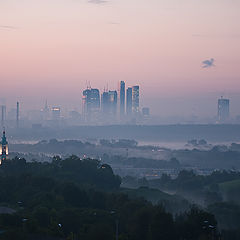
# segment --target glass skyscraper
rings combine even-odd
[[[120,95],[119,93],[120,97],[119,95],[120,99],[120,116],[124,116],[125,114],[125,82],[123,81],[120,82],[120,88],[119,86],[120,90]]]
[[[139,86],[133,86],[132,89],[132,110],[135,115],[139,113]]]
[[[131,116],[132,112],[132,88],[128,88],[127,91],[127,100],[126,111],[128,116]]]
[[[86,119],[90,120],[92,115],[95,115],[96,112],[99,112],[100,108],[100,94],[98,89],[87,89],[83,91],[83,114],[85,118]]]
[[[218,99],[218,118],[219,122],[223,122],[222,123],[229,119],[229,107],[230,103],[229,99],[224,99],[222,96],[221,99]]]

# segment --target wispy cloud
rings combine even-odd
[[[224,38],[240,38],[240,34],[192,34],[192,37],[205,38],[221,38],[219,39]]]
[[[97,4],[104,4],[108,2],[107,0],[88,0],[88,3]]]
[[[216,66],[214,64],[215,61],[212,57],[211,59],[202,61],[203,66],[201,67],[204,68],[208,68]]]
[[[108,24],[113,25],[119,25],[121,23],[117,22],[108,22]]]
[[[17,29],[17,27],[8,25],[0,25],[0,29],[7,29],[12,30]]]

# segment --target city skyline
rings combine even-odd
[[[240,119],[240,115],[233,115],[231,110],[233,101],[222,96],[216,100],[216,112],[212,112],[212,115],[208,118],[202,118],[196,115],[194,115],[187,117],[176,116],[165,118],[160,116],[152,115],[151,109],[143,104],[140,105],[140,92],[141,94],[140,87],[137,85],[125,88],[125,82],[121,80],[120,85],[124,85],[124,100],[125,104],[122,106],[121,101],[121,91],[105,89],[101,92],[99,89],[88,87],[82,93],[82,112],[71,109],[65,109],[60,105],[48,105],[48,101],[46,99],[44,107],[28,111],[22,110],[18,101],[16,104],[16,108],[10,108],[5,104],[0,105],[1,111],[1,127],[10,126],[16,128],[27,126],[37,127],[44,126],[57,127],[55,126],[74,125],[91,125],[95,124],[99,125],[126,124],[152,124],[156,125],[161,124],[230,124],[239,124]],[[122,107],[126,110],[121,113]]]
[[[1,55],[0,60],[1,64],[0,75],[1,85],[0,98],[5,98],[8,104],[14,106],[16,101],[23,103],[22,109],[38,109],[47,98],[52,105],[59,105],[70,109],[79,108],[80,101],[79,94],[87,86],[86,82],[91,82],[91,86],[102,90],[107,86],[111,89],[116,89],[119,81],[124,80],[131,86],[138,84],[142,87],[141,98],[154,115],[168,116],[175,115],[189,116],[193,115],[210,116],[216,107],[214,100],[221,95],[233,99],[231,109],[232,115],[240,115],[237,104],[240,100],[239,82],[240,70],[238,66],[240,61],[238,46],[240,34],[238,23],[240,19],[238,12],[240,5],[239,1],[205,1],[197,2],[186,0],[180,2],[175,0],[149,1],[122,0],[102,1],[98,4],[83,0],[76,1],[56,0],[39,2],[27,0],[23,2],[13,0],[1,2],[0,27],[1,44],[0,49]]]
[[[119,84],[118,90],[109,90],[107,87],[102,93],[99,89],[88,87],[82,93],[82,116],[84,121],[88,123],[121,123],[123,124],[128,122],[135,121],[139,120],[141,115],[140,102],[140,89],[137,85],[130,87],[128,87],[126,91],[126,85],[125,81],[120,81]],[[129,92],[130,88],[131,90],[130,95]]]

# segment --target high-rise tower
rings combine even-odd
[[[128,88],[127,91],[127,98],[126,111],[128,116],[131,116],[132,112],[132,88]]]
[[[90,88],[83,91],[83,114],[85,118],[85,120],[91,120],[95,119],[97,114],[99,113],[100,109],[100,94],[98,89],[94,89]]]
[[[218,118],[219,122],[223,123],[227,120],[229,119],[229,107],[230,103],[229,99],[224,99],[222,96],[221,99],[218,99]]]
[[[117,91],[110,91],[108,92],[109,96],[109,105],[110,113],[112,116],[116,116],[117,114]]]
[[[120,92],[119,94],[120,102],[120,115],[121,117],[125,115],[125,83],[126,82],[122,81],[121,80],[119,88]]]
[[[111,120],[115,119],[115,118],[117,114],[117,91],[107,91],[109,92],[104,91],[101,98],[101,107],[103,115],[104,116],[107,118],[110,117]]]
[[[60,121],[61,113],[61,108],[59,106],[55,106],[53,107],[52,108],[52,120],[58,121],[59,119]]]
[[[49,109],[48,104],[46,99],[45,104],[45,105],[42,111],[43,113],[43,120],[48,120],[49,118]]]
[[[0,162],[0,166],[2,163],[2,162],[6,160],[8,156],[8,144],[5,133],[5,130],[3,130],[2,142],[1,140],[0,145],[0,158],[1,156]]]
[[[102,112],[105,116],[106,113],[108,115],[110,110],[109,107],[110,103],[109,105],[109,93],[106,91],[104,91],[101,96],[101,108]]]
[[[135,115],[139,113],[139,86],[133,86],[132,89],[132,108],[133,112]]]

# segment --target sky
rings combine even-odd
[[[165,116],[172,115],[196,115],[207,116],[216,115],[217,98],[222,95],[231,99],[231,114],[240,115],[239,100],[240,102],[240,0],[234,0],[123,0],[91,0],[0,0],[0,101],[5,100],[10,107],[18,100],[25,109],[39,108],[43,106],[46,98],[51,105],[59,105],[70,110],[80,110],[82,90],[89,84],[94,88],[98,88],[102,91],[107,86],[109,90],[116,89],[119,81],[124,80],[127,86],[140,85],[141,97],[141,106],[149,106],[153,114]]]

